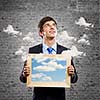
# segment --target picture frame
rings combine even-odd
[[[70,76],[68,74],[67,68],[70,64],[71,66],[71,57],[67,55],[59,54],[29,54],[27,60],[27,62],[30,68],[30,74],[27,78],[27,87],[61,87],[70,88]]]

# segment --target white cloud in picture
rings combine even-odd
[[[40,78],[45,75],[42,73],[35,73],[37,74],[32,74],[32,78]]]
[[[56,71],[56,69],[52,67],[44,66],[37,66],[33,68],[34,70],[41,71],[45,72]]]
[[[44,61],[48,58],[43,58],[43,55],[39,56],[41,57],[35,57],[34,59],[39,63]]]
[[[47,81],[52,81],[52,78],[49,76],[44,76],[42,79],[42,80]]]
[[[57,63],[56,61],[52,60],[48,62],[41,62],[42,66],[38,65],[40,66],[36,66],[32,69],[39,71],[55,71],[59,69],[65,69],[65,66],[62,65]]]
[[[35,58],[34,60],[35,57],[32,59],[32,74],[35,74],[41,72],[46,74],[44,75],[48,76],[42,79],[45,81],[46,81],[46,79],[52,80],[49,78],[51,77],[53,81],[63,81],[65,79],[66,75],[65,70],[66,72],[66,68],[67,62],[66,64],[66,59],[62,59],[62,61],[60,60],[54,59],[56,58],[52,59],[54,58],[49,58],[44,56],[44,58],[45,58],[47,59],[42,62],[35,61],[37,60]],[[40,81],[42,80],[35,79],[35,81]]]
[[[37,74],[32,74],[32,79],[35,80],[40,80],[43,81],[41,80],[46,81],[52,81],[52,78],[51,77],[46,75],[47,74],[41,73],[35,73]]]
[[[59,64],[56,62],[52,60],[51,61],[46,64],[46,65],[51,66],[56,69],[65,69],[65,67],[60,64]]]

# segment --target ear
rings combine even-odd
[[[43,32],[39,32],[39,34],[42,38],[44,34],[43,33]]]

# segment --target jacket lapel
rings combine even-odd
[[[43,49],[42,51],[43,45],[41,43],[39,46],[40,50],[39,48],[38,51],[39,53],[43,53]]]
[[[57,42],[57,54],[61,54],[62,51],[59,45],[58,44]]]

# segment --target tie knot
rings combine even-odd
[[[50,48],[47,48],[49,54],[52,54],[53,48],[49,47]]]

